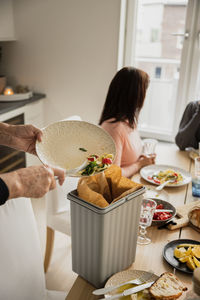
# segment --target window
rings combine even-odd
[[[200,15],[200,0],[162,0],[158,1],[154,0],[122,0],[126,5],[126,14],[127,18],[124,23],[124,29],[126,33],[123,43],[124,47],[123,56],[124,60],[118,60],[121,64],[119,68],[125,65],[131,65],[144,70],[149,74],[151,81],[147,93],[143,109],[140,114],[139,123],[139,129],[142,137],[153,137],[168,141],[173,141],[183,112],[187,103],[198,98],[200,94],[200,53],[199,49]]]
[[[159,42],[159,29],[151,29],[151,40],[150,40],[152,43]]]
[[[161,74],[162,68],[160,67],[156,67],[155,70],[155,78],[161,78]]]

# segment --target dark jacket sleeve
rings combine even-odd
[[[198,101],[194,102],[191,102],[187,105],[182,117],[179,127],[179,130],[175,138],[175,141],[180,150],[184,150],[187,147],[193,147],[197,149],[198,147],[198,142],[199,142],[196,137],[197,130],[200,130],[200,106],[198,102]]]
[[[0,178],[0,205],[3,205],[7,200],[9,196],[9,191],[7,186],[4,181]]]

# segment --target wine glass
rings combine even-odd
[[[146,228],[150,226],[152,222],[153,217],[157,204],[154,200],[150,199],[144,199],[142,200],[140,217],[139,228],[139,234],[138,238],[137,243],[141,245],[145,245],[151,243],[151,239],[146,236],[147,230],[146,232]]]

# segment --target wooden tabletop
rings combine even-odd
[[[164,246],[169,242],[181,238],[187,238],[200,241],[200,234],[192,228],[188,227],[171,231],[167,229],[158,230],[156,226],[153,226],[147,229],[148,235],[152,241],[149,245],[137,245],[136,258],[130,269],[144,270],[146,271],[153,270],[156,275],[161,275],[162,273],[167,271],[172,272],[176,271],[176,274],[182,281],[191,290],[192,276],[173,269],[169,264],[164,261],[162,254]],[[156,164],[162,164],[175,166],[183,169],[189,172],[193,172],[193,162],[189,157],[187,152],[183,151],[180,151],[176,145],[169,143],[159,143],[156,149],[157,156],[156,160]],[[95,288],[85,280],[79,276],[78,276],[67,297],[66,300],[95,300],[101,298],[92,294],[92,292]],[[169,201],[176,207],[177,207],[195,200],[192,196],[192,192],[191,183],[182,187],[172,188],[165,188],[169,196]],[[140,176],[138,173],[132,179],[137,182],[148,184]],[[178,299],[185,298],[183,297]]]

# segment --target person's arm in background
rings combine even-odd
[[[131,165],[132,166],[122,168],[122,175],[129,178],[133,176],[135,174],[143,167],[148,165],[156,163],[155,162],[155,155],[153,155],[150,157],[144,156],[146,155],[141,155],[136,162]]]
[[[175,138],[175,141],[180,150],[184,150],[187,147],[191,147],[198,148],[198,142],[195,137],[197,130],[200,126],[200,104],[196,102],[192,102],[187,105],[183,115],[179,126],[179,130]]]
[[[43,197],[48,191],[54,189],[56,186],[56,180],[54,176],[58,176],[59,184],[62,185],[65,179],[65,175],[64,170],[60,169],[52,168],[42,165],[38,166],[33,166],[26,168],[22,168],[8,173],[0,174],[0,205],[4,204],[8,199],[16,198],[20,197],[37,198]]]
[[[0,123],[0,144],[3,145],[22,151],[27,152],[32,154],[36,154],[35,147],[36,140],[41,141],[42,135],[42,131],[38,128],[32,125],[12,125],[4,123]]]
[[[124,139],[126,138],[123,133],[122,133],[118,130],[107,130],[112,137],[115,142],[116,149],[116,153],[115,160],[112,162],[115,164],[119,166],[120,166],[122,171],[122,176],[130,178],[132,176],[136,173],[144,166],[155,163],[155,156],[149,157],[147,157],[143,155],[141,155],[137,161],[130,166],[126,167],[121,167],[121,165],[122,156]]]

